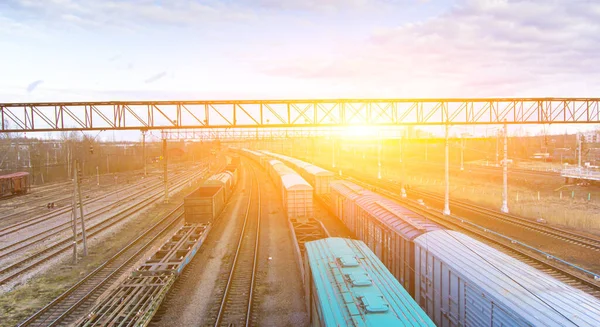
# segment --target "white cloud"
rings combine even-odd
[[[235,20],[235,21],[255,19],[254,13],[246,8],[217,1],[205,1],[173,0],[160,2],[145,0],[113,1],[82,0],[77,2],[69,0],[9,0],[3,5],[8,9],[24,18],[36,21],[42,20],[42,24],[59,25],[65,22],[73,24],[80,24],[85,27],[102,26],[132,28],[140,28],[147,23],[156,24],[179,25],[193,25],[223,20],[228,21]]]
[[[539,92],[540,87],[546,90],[546,96],[582,92],[581,83],[600,88],[600,6],[584,0],[562,0],[549,2],[541,0],[493,0],[483,1],[467,0],[445,14],[419,23],[401,25],[395,28],[377,30],[369,41],[345,45],[334,58],[303,58],[281,59],[270,65],[264,65],[264,72],[271,75],[292,75],[302,78],[330,79],[345,83],[360,83],[371,88],[391,87],[401,94],[403,90],[414,89],[415,84],[422,84],[425,89],[421,93],[433,96],[453,90],[456,96],[513,96],[528,92]]]

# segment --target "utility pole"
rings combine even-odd
[[[99,168],[100,167],[96,166],[97,180],[97,186],[101,185],[100,184],[99,173]]]
[[[444,206],[443,215],[450,215],[449,198],[450,189],[449,168],[449,130],[450,126],[446,123],[445,130],[445,193]]]
[[[147,176],[146,153],[145,139],[146,135],[146,130],[142,130],[142,137],[143,155],[144,175],[145,176]]]
[[[500,165],[499,164],[499,140],[500,130],[497,130],[496,141],[496,166]]]
[[[76,181],[77,189],[79,200],[80,215],[82,228],[82,232],[83,252],[83,256],[87,256],[88,253],[87,248],[86,233],[85,229],[84,216],[83,202],[81,188],[81,172],[78,161],[77,163],[76,161]]]
[[[76,173],[75,171],[73,178],[73,182],[72,203],[72,221],[71,219],[73,234],[73,264],[77,264],[77,211],[76,213],[77,199],[76,195],[77,183]]]
[[[382,143],[382,139],[381,132],[379,132],[378,143],[378,157],[377,155],[378,161],[378,179],[380,179],[382,178],[381,167],[381,157]]]
[[[400,143],[401,145],[401,151],[400,155],[401,167],[402,170],[401,175],[401,195],[402,199],[407,197],[405,186],[406,180],[406,166],[405,162],[404,153],[406,149],[405,139],[408,137],[408,129],[405,129],[405,135],[401,137]]]
[[[164,178],[165,194],[164,203],[168,203],[169,199],[168,184],[167,163],[167,140],[163,138],[163,158],[164,164],[163,162],[164,168]]]
[[[427,138],[425,140],[425,160],[427,163],[428,159],[428,135]]]
[[[505,213],[509,213],[508,204],[508,157],[507,128],[506,119],[504,122],[503,134],[504,132],[504,146],[503,153],[504,151],[503,170],[503,182],[502,203],[501,212]]]
[[[331,135],[332,139],[332,167],[335,168],[336,166],[335,155],[336,145],[335,140],[333,136],[334,135]]]
[[[460,170],[463,171],[464,171],[464,138],[461,134],[461,145],[460,162]]]
[[[578,168],[581,168],[582,166],[582,148],[581,135],[578,131],[577,135],[577,139],[578,155]]]

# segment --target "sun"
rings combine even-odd
[[[343,128],[342,133],[343,137],[348,138],[373,138],[377,137],[379,133],[379,129],[375,126],[363,125],[350,125],[352,126],[347,126]]]

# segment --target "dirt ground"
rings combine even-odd
[[[257,175],[262,187],[262,198],[261,247],[259,251],[258,273],[256,282],[253,324],[259,326],[305,326],[307,317],[302,296],[302,283],[293,252],[293,246],[280,200],[274,186],[259,166],[255,164]],[[203,318],[213,307],[220,294],[216,289],[220,282],[219,278],[226,272],[221,265],[234,255],[237,229],[243,217],[250,184],[249,178],[242,178],[237,188],[237,192],[231,199],[219,220],[215,223],[211,232],[198,254],[176,284],[161,308],[160,315],[153,320],[151,326],[198,326],[206,324]]]

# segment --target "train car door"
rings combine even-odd
[[[22,184],[21,178],[13,178],[12,180],[13,186],[13,190],[12,188],[13,193],[19,193],[21,192]]]

